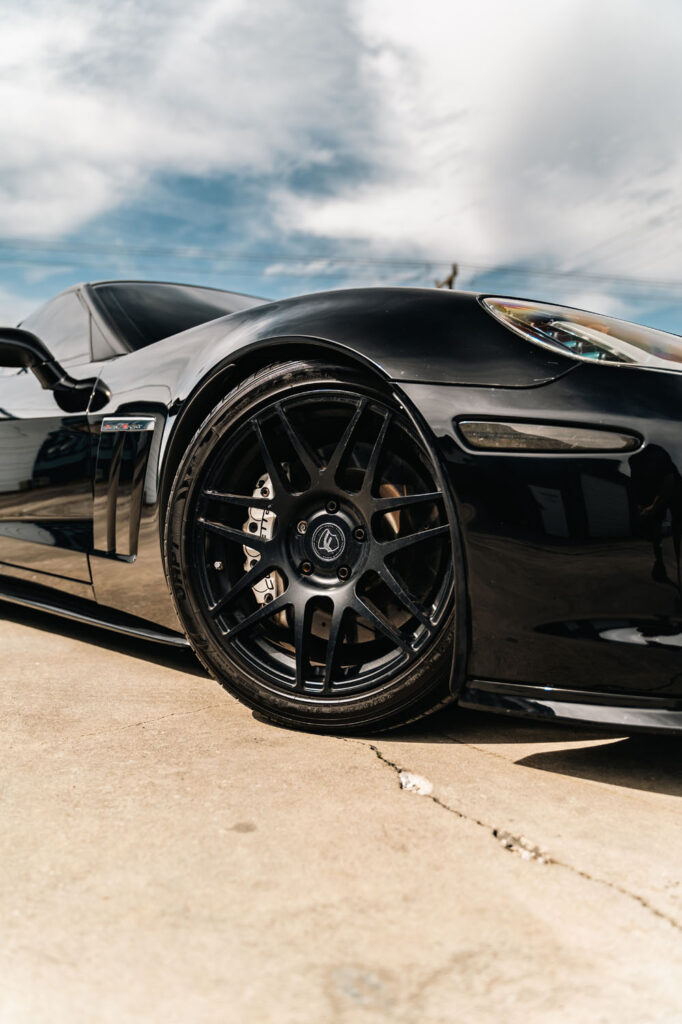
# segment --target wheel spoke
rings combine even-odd
[[[322,386],[273,386],[239,423],[238,433],[218,439],[193,487],[192,534],[185,566],[188,586],[198,574],[197,596],[201,602],[201,629],[221,645],[227,663],[245,662],[253,682],[296,708],[303,699],[319,703],[318,713],[339,696],[339,717],[349,694],[377,694],[405,675],[406,665],[423,654],[439,633],[452,597],[448,510],[429,449],[397,406],[367,386],[342,379]],[[334,513],[348,543],[343,566],[321,560],[311,533]],[[421,563],[433,555],[433,568],[424,574]],[[424,577],[429,580],[429,597],[424,596]]]
[[[295,659],[295,688],[298,692],[303,690],[309,673],[309,652],[312,614],[312,599],[308,598],[294,605],[294,637]]]
[[[266,470],[276,494],[278,497],[289,491],[289,486],[283,475],[280,465],[270,450],[267,444],[259,421],[254,418],[252,422],[257,438],[259,446]]]
[[[320,471],[320,467],[314,454],[308,445],[304,438],[300,437],[292,425],[280,402],[277,406],[277,411],[290,441],[297,455],[304,467],[312,483]]]
[[[412,649],[408,638],[404,636],[397,630],[382,616],[378,614],[357,595],[356,595],[353,601],[352,606],[356,613],[368,621],[391,641],[396,646],[407,652],[411,652]]]
[[[430,630],[432,625],[428,617],[413,600],[403,585],[392,572],[385,563],[382,566],[380,574],[383,581],[389,588],[402,605],[420,622],[420,624]]]
[[[206,530],[217,535],[238,543],[242,545],[264,551],[272,541],[266,537],[263,537],[258,534],[249,532],[199,517],[196,522]]]
[[[271,602],[263,605],[229,628],[225,635],[226,641],[231,641],[235,636],[278,611],[282,609],[292,602],[289,596],[286,592]]]
[[[440,526],[431,528],[397,538],[391,541],[378,543],[378,547],[384,559],[388,556],[407,547],[423,542],[445,534],[449,531],[449,526],[445,524]]]
[[[341,604],[335,601],[329,624],[329,635],[327,646],[324,674],[323,693],[327,694],[331,691],[333,671],[334,670],[342,623],[345,611],[345,604]]]
[[[387,409],[384,413],[384,419],[373,446],[364,477],[362,491],[371,496],[379,462],[393,414]]]
[[[438,491],[401,496],[381,497],[372,499],[375,512],[386,512],[417,504],[442,500],[442,492]]]
[[[221,492],[208,489],[202,492],[202,498],[240,507],[251,507],[268,510],[272,507],[272,499],[259,496],[240,495],[226,492]]]
[[[242,576],[230,588],[218,601],[208,608],[209,613],[215,618],[224,611],[225,607],[233,601],[248,588],[254,585],[271,572],[276,570],[277,567],[261,559],[258,563]]]
[[[363,412],[367,404],[367,400],[363,398],[359,402],[337,446],[329,460],[325,468],[324,473],[334,479],[338,471],[341,462],[348,450],[354,433]]]

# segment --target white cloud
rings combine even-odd
[[[265,277],[284,276],[293,276],[302,277],[333,273],[337,273],[344,268],[344,264],[328,259],[317,259],[313,260],[294,260],[274,263],[267,266],[264,271]]]
[[[321,140],[336,134],[348,145],[363,149],[363,113],[353,86],[357,48],[343,3],[302,4],[278,0],[259,6],[240,0],[211,0],[190,4],[162,0],[84,3],[79,0],[31,0],[19,10],[4,10],[0,50],[0,233],[35,237],[57,236],[139,194],[154,174],[270,174],[293,166],[329,163],[330,151]]]
[[[17,324],[25,317],[36,308],[38,304],[34,298],[21,293],[0,287],[0,325],[4,326]]]
[[[484,264],[527,263],[552,269],[676,279],[682,278],[682,136],[678,125],[682,90],[682,11],[677,0],[662,0],[653,8],[640,0],[476,0],[435,0],[419,6],[411,0],[207,0],[26,0],[21,7],[4,6],[0,49],[0,234],[54,239],[139,196],[159,175],[271,175],[272,187],[256,230],[268,237],[275,214],[278,227],[340,242],[340,249],[378,255],[411,252],[420,257]],[[332,168],[341,155],[353,155],[369,169],[366,180],[337,178],[335,190],[285,185],[290,169]],[[565,301],[585,293],[615,307],[609,288],[579,281],[556,286]],[[463,267],[459,284],[470,282],[474,271]],[[283,276],[288,267],[273,266],[268,275]]]
[[[682,9],[672,0],[651,7],[637,0],[555,0],[552,4],[526,0],[511,4],[488,0],[466,5],[441,0],[422,7],[390,0],[359,0],[356,8],[361,37],[370,47],[364,59],[364,75],[380,102],[387,131],[383,179],[361,188],[352,187],[324,200],[291,194],[281,199],[283,223],[323,236],[370,239],[378,246],[400,246],[440,258],[490,264],[529,261],[532,265],[637,276],[682,277],[682,135],[678,126],[682,95]]]

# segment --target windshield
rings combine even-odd
[[[506,298],[485,298],[482,303],[496,319],[531,341],[590,362],[628,364],[657,369],[682,370],[682,338],[676,335],[598,314],[565,307]]]
[[[96,298],[112,327],[130,349],[140,349],[172,335],[223,316],[260,304],[263,300],[228,292],[206,288],[160,283],[134,282],[114,282],[92,286]]]

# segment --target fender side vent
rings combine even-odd
[[[147,466],[156,422],[155,417],[103,418],[97,454],[94,501],[94,545],[96,554],[132,561],[136,556]]]

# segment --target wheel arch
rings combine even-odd
[[[231,354],[214,366],[194,384],[186,398],[181,401],[181,407],[166,443],[160,480],[159,501],[161,512],[158,523],[163,537],[169,493],[176,473],[188,445],[210,411],[226,393],[269,365],[297,359],[332,358],[335,364],[370,373],[377,379],[385,383],[389,378],[379,366],[356,351],[319,338],[300,336],[284,336],[263,340]]]

